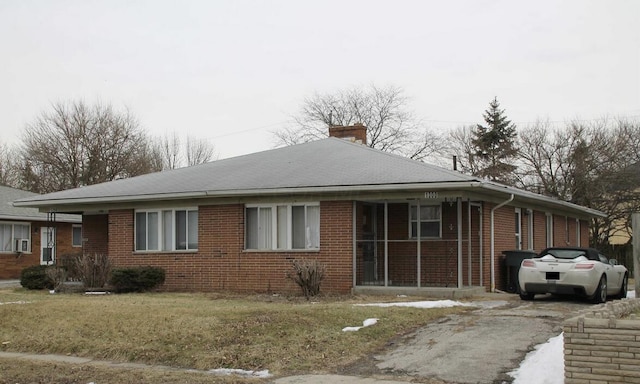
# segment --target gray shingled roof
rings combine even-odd
[[[86,204],[215,196],[259,195],[264,194],[306,192],[404,189],[402,187],[419,185],[422,189],[428,189],[429,185],[451,185],[455,188],[464,185],[504,194],[512,193],[527,199],[560,205],[592,214],[601,214],[589,209],[510,187],[504,186],[454,171],[412,160],[338,138],[328,138],[322,140],[216,161],[196,166],[161,172],[38,196],[21,199],[17,204],[24,206],[52,207],[57,205]]]
[[[249,191],[271,189],[340,186],[348,186],[467,181],[475,179],[465,175],[401,157],[336,138],[329,138],[313,142],[266,151],[212,162],[196,166],[161,172],[49,194],[24,200],[33,201],[44,199],[82,199],[94,197],[107,197],[186,193],[195,192]]]
[[[0,220],[40,221],[47,221],[47,213],[40,213],[37,208],[21,207],[14,207],[11,202],[20,199],[42,196],[37,194],[30,192],[12,188],[0,185]],[[81,215],[56,214],[56,221],[81,223]]]

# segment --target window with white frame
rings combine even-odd
[[[424,205],[410,204],[410,227],[409,229],[411,238],[418,238],[418,226],[420,229],[420,238],[437,238],[441,237],[441,205]]]
[[[515,208],[515,249],[520,250],[522,249],[522,209],[520,208]]]
[[[178,208],[174,209],[140,210],[135,211],[135,251],[163,251],[194,250],[198,250],[198,212],[197,208]]]
[[[553,234],[554,230],[553,225],[553,216],[551,213],[547,213],[546,216],[546,247],[550,247],[554,246],[554,241]]]
[[[73,226],[72,224],[72,246],[75,247],[81,247],[82,245],[82,226],[78,224],[74,224]]]
[[[29,223],[18,223],[2,222],[0,225],[0,252],[6,253],[19,252],[31,252],[30,238],[31,228]]]
[[[296,203],[292,204],[247,205],[245,209],[245,248],[249,250],[283,250],[320,249],[320,208],[319,203]]]

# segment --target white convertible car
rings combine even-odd
[[[609,260],[596,249],[589,248],[554,247],[545,249],[535,258],[523,260],[518,274],[521,300],[532,300],[536,294],[544,294],[549,293],[563,295],[574,295],[586,297],[595,303],[604,303],[609,295],[618,298],[625,298],[627,293],[628,279],[628,271],[623,265],[619,265],[616,260]]]

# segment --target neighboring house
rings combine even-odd
[[[293,259],[318,259],[327,266],[323,292],[345,293],[373,287],[409,289],[483,287],[489,290],[502,289],[506,279],[501,260],[505,249],[541,249],[553,245],[588,245],[588,225],[591,217],[604,215],[597,211],[387,153],[359,144],[366,142],[366,127],[357,125],[350,127],[331,127],[330,138],[184,168],[22,199],[15,206],[83,215],[84,252],[107,254],[115,266],[161,266],[168,272],[163,289],[185,291],[209,291],[220,290],[274,292],[298,290],[297,286],[287,278]]]
[[[82,217],[78,215],[57,214],[53,215],[39,212],[37,208],[15,207],[11,204],[15,200],[37,196],[37,194],[0,185],[0,279],[12,279],[19,278],[22,269],[29,266],[43,264],[53,264],[59,255],[68,255],[82,253]]]
[[[629,221],[631,217],[633,202],[637,205],[638,198],[640,195],[640,163],[635,163],[628,168],[626,174],[622,178],[624,181],[622,188],[632,189],[634,191],[615,191],[616,185],[611,187],[615,192],[617,197],[621,200],[620,207],[628,212],[628,218],[615,220],[613,222],[613,227],[609,231],[609,243],[614,246],[623,246],[630,243],[631,237],[631,226]]]

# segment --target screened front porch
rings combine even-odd
[[[448,201],[436,200],[382,201],[355,201],[354,218],[354,287],[452,288],[483,285],[480,230],[480,204],[456,199]]]

